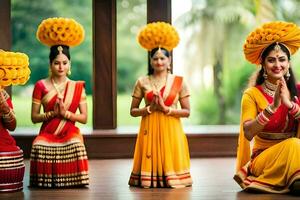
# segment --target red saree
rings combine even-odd
[[[0,192],[7,192],[18,191],[23,189],[23,181],[25,166],[23,160],[23,151],[17,146],[15,141],[4,126],[1,118],[0,123]],[[9,106],[13,108],[11,100],[8,95],[3,89],[3,94]]]
[[[87,155],[80,130],[76,127],[74,122],[61,118],[56,117],[43,123],[39,134],[34,140],[31,152],[30,181],[30,186],[47,187],[67,187],[88,185],[89,180],[88,175],[88,160]],[[82,94],[84,87],[84,82],[67,81],[63,101],[67,110],[73,113],[75,113],[78,108],[82,98]],[[33,94],[33,103],[42,103],[45,112],[53,110],[57,97],[57,93],[55,89],[48,91],[42,81],[38,81],[35,87]]]

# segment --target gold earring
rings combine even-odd
[[[171,71],[171,67],[172,66],[168,65],[167,70],[168,73],[172,72]]]
[[[285,73],[286,79],[287,80],[289,80],[290,76],[289,68],[286,74]]]
[[[71,64],[67,73],[67,75],[69,75],[70,77],[71,73]]]
[[[52,75],[52,71],[50,67],[49,68],[48,73],[50,78]]]
[[[263,76],[265,80],[269,77],[268,76],[265,69],[264,68]]]

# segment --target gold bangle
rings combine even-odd
[[[48,117],[46,113],[43,113],[42,115],[43,121],[47,121],[48,119]]]
[[[4,113],[2,116],[2,117],[5,122],[9,122],[13,121],[15,117],[14,113],[12,109],[9,109],[11,110],[7,113]]]
[[[10,108],[9,112],[5,113],[3,113],[2,117],[5,118],[10,118],[12,114],[12,110]]]
[[[171,114],[173,109],[170,107],[169,108],[169,109],[167,113],[166,114],[166,115],[170,115]]]
[[[150,111],[150,106],[147,106],[146,109],[147,113],[149,114],[153,113]]]

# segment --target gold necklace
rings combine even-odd
[[[62,98],[61,99],[63,98],[62,92],[64,89],[64,87],[62,89],[62,86],[65,86],[65,85],[68,80],[68,78],[66,78],[66,80],[59,84],[55,83],[54,79],[52,78],[51,77],[51,81],[58,94],[58,98]]]
[[[265,80],[263,84],[262,85],[263,91],[268,95],[272,97],[274,97],[275,93],[276,90],[278,86],[269,82],[270,81]]]
[[[163,78],[156,78],[152,75],[149,76],[149,77],[151,85],[155,87],[153,88],[157,91],[159,91],[159,89],[165,85],[167,80],[167,76]]]

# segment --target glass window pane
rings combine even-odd
[[[140,117],[135,118],[130,116],[131,95],[135,82],[139,76],[146,75],[147,73],[147,52],[142,48],[140,46],[136,38],[138,32],[140,28],[146,24],[146,0],[117,0],[117,72],[118,70],[117,79],[117,84],[118,89],[117,94],[117,123],[118,127],[123,126],[134,126],[139,124]]]
[[[296,14],[300,4],[296,1],[289,0],[273,2],[265,1],[254,4],[252,0],[239,1],[223,0],[188,0],[184,1],[178,0],[172,0],[172,20],[181,37],[180,45],[174,51],[174,72],[184,75],[192,90],[191,102],[193,106],[189,123],[194,124],[238,124],[240,113],[240,102],[243,90],[247,87],[248,79],[257,68],[245,60],[243,53],[243,46],[246,36],[255,28],[265,22],[278,20],[289,21],[299,24],[300,19],[300,15]],[[298,52],[292,59],[292,65],[297,66],[300,62],[298,58],[300,55]],[[299,68],[294,68],[298,78],[300,73]]]
[[[73,80],[84,80],[86,83],[86,90],[88,97],[88,125],[82,125],[78,122],[78,126],[88,127],[92,127],[92,84],[91,80],[92,64],[92,0],[63,0],[65,1],[57,0],[31,0],[30,2],[21,0],[11,0],[12,38],[13,38],[12,49],[14,51],[20,51],[26,53],[30,59],[31,77],[27,84],[23,86],[12,86],[13,100],[18,123],[17,132],[20,128],[27,129],[24,127],[40,127],[42,124],[33,124],[30,119],[31,111],[31,98],[34,85],[37,80],[48,77],[49,65],[49,48],[40,43],[36,38],[36,30],[41,21],[49,17],[62,17],[73,18],[81,24],[82,24],[85,30],[85,37],[84,42],[77,46],[70,49],[72,65],[72,73],[70,77]]]

